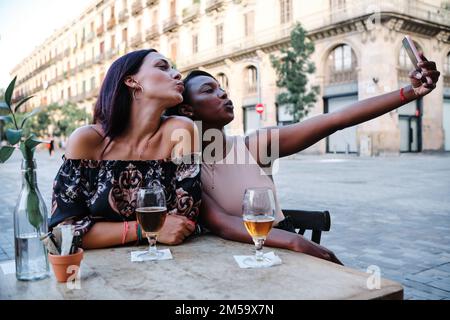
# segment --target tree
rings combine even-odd
[[[67,103],[63,105],[52,104],[44,108],[29,124],[25,129],[34,132],[39,136],[43,137],[49,135],[67,137],[77,128],[85,124],[91,122],[91,115],[84,109],[80,108],[76,105],[71,103]]]
[[[314,73],[316,69],[314,64],[310,59],[311,54],[315,51],[314,43],[307,38],[306,30],[302,26],[298,22],[290,34],[290,47],[286,49],[281,49],[281,57],[271,56],[272,65],[278,74],[277,87],[282,89],[283,93],[278,94],[276,100],[278,104],[286,106],[288,113],[292,115],[295,122],[297,122],[308,114],[309,111],[317,100],[317,96],[319,92],[319,87],[315,86],[308,88],[308,75]]]
[[[74,104],[70,103],[67,103],[59,108],[59,116],[53,123],[55,129],[54,134],[56,136],[62,136],[67,137],[77,128],[81,126],[92,122],[92,118],[91,114],[87,112],[84,108],[81,108]]]

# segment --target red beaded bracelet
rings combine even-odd
[[[400,99],[402,103],[405,103],[407,100],[404,94],[404,88],[401,88],[400,93]]]

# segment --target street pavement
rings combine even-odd
[[[345,265],[365,272],[377,268],[383,277],[399,282],[405,287],[405,299],[450,299],[450,154],[404,154],[386,157],[358,157],[354,155],[324,155],[320,156],[296,155],[280,161],[279,171],[275,176],[278,196],[283,209],[329,210],[332,218],[331,231],[323,234],[321,244],[333,251]],[[9,162],[0,165],[0,262],[14,259],[13,212],[21,186],[20,155],[17,151]],[[52,182],[61,163],[61,151],[50,157],[47,151],[38,151],[37,158],[39,187],[49,210]]]

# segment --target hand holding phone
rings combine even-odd
[[[418,65],[419,62],[423,62],[423,60],[420,55],[410,36],[406,35],[402,41],[404,47],[411,61],[416,69],[417,70],[423,70]],[[428,84],[432,84],[433,82],[431,78],[427,76],[426,79]],[[423,78],[421,74],[419,79]]]

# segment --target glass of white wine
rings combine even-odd
[[[138,190],[136,214],[137,220],[148,239],[149,245],[149,250],[139,255],[140,256],[144,256],[150,260],[159,260],[164,256],[163,252],[157,250],[156,243],[158,234],[165,221],[167,213],[166,200],[164,190],[160,187],[153,187],[151,188],[142,188]]]
[[[255,256],[244,259],[243,262],[247,265],[254,268],[259,268],[271,266],[272,262],[263,254],[263,246],[267,236],[271,229],[275,218],[275,211],[276,209],[274,195],[270,188],[249,188],[245,191],[243,203],[243,222],[248,232],[251,236],[255,245]]]

